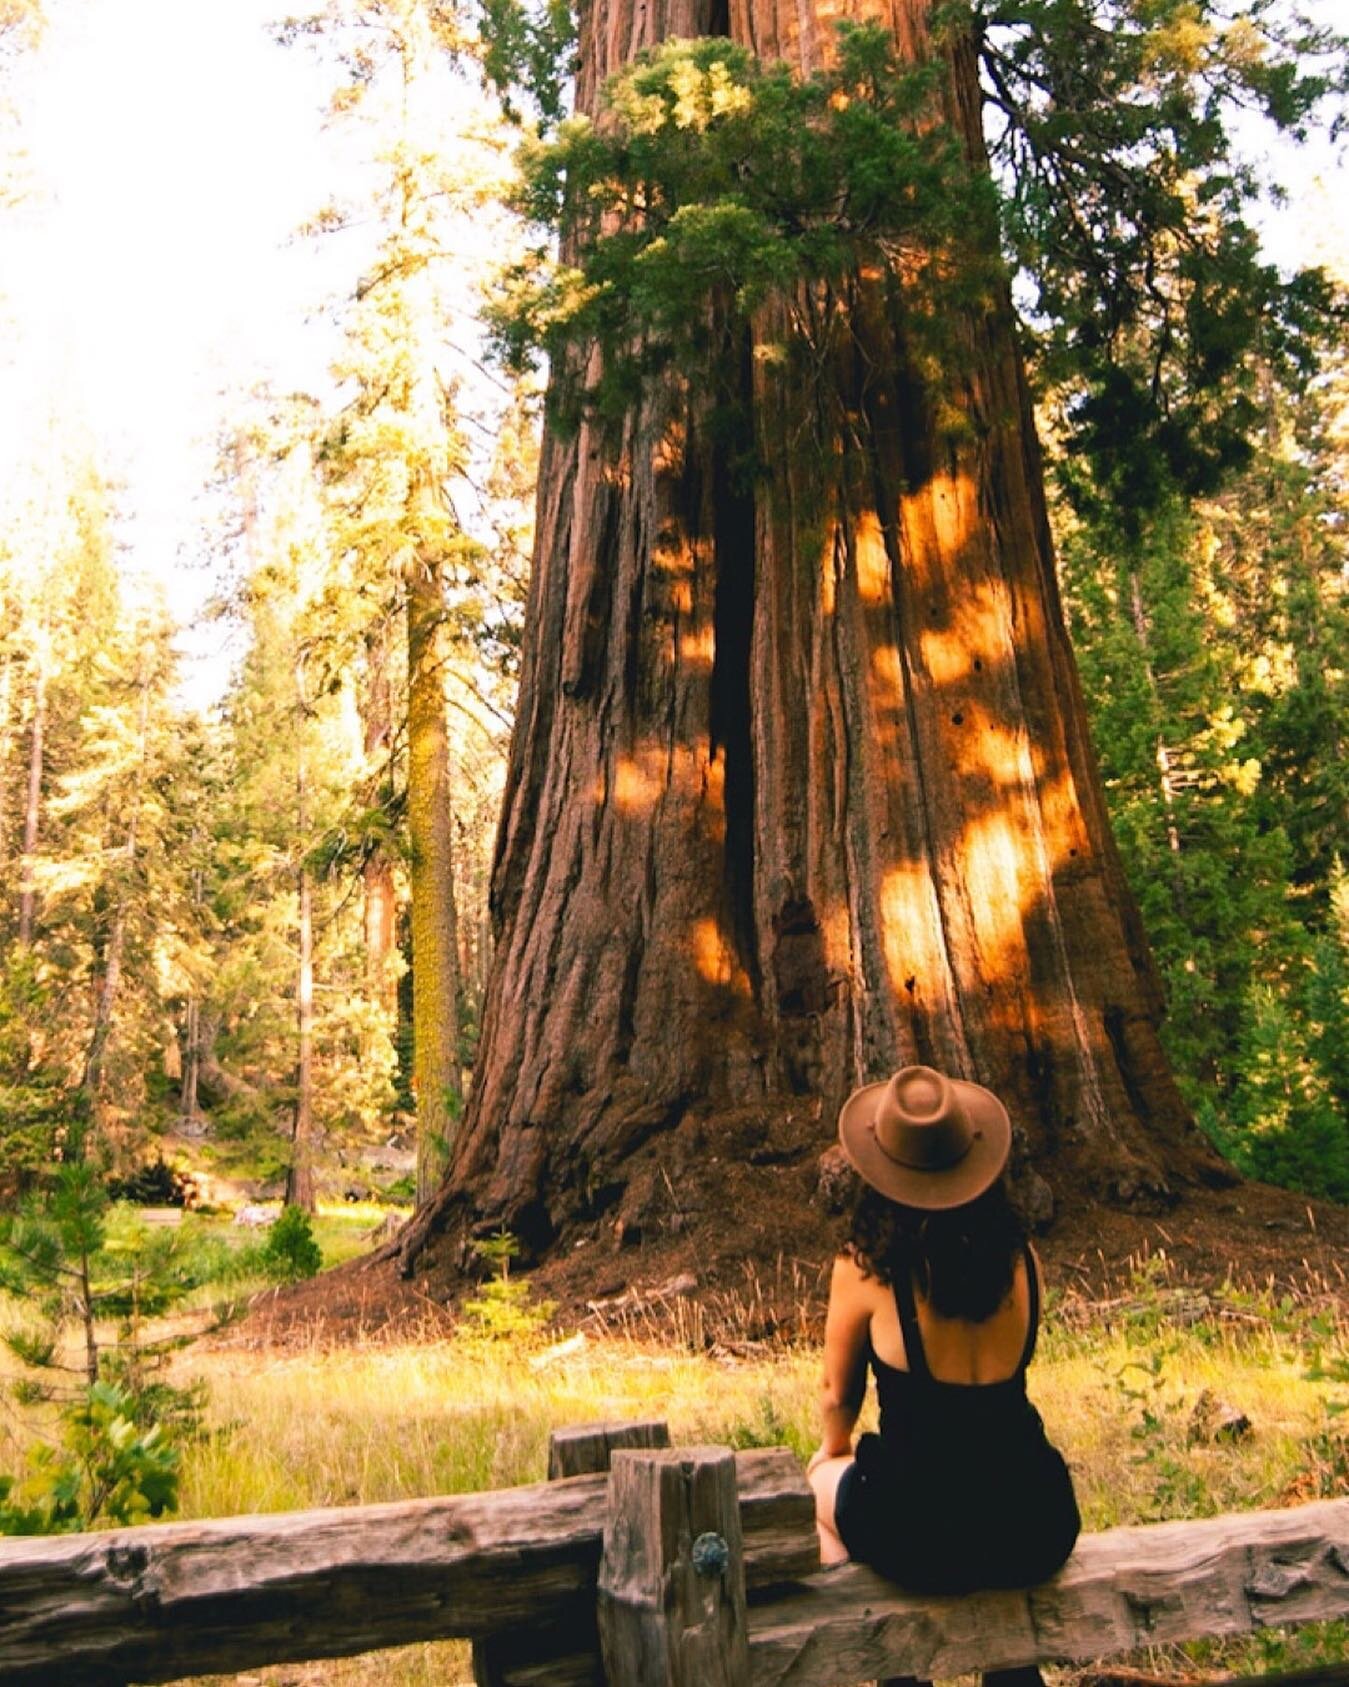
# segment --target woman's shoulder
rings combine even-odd
[[[875,1275],[867,1270],[852,1251],[844,1251],[835,1256],[831,1275],[830,1300],[846,1299],[851,1302],[870,1304],[883,1290],[883,1286]]]

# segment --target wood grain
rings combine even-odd
[[[743,1687],[749,1672],[743,1552],[733,1453],[722,1447],[616,1452],[612,1464],[599,1586],[598,1620],[606,1680],[624,1687]],[[698,1548],[711,1542],[721,1556],[700,1562]]]
[[[1349,1498],[1284,1510],[1118,1529],[1083,1538],[1063,1571],[1037,1589],[978,1593],[948,1600],[909,1595],[858,1565],[816,1575],[788,1596],[751,1612],[750,1641],[753,1687],[831,1687],[899,1673],[931,1678],[1051,1660],[1082,1660],[1119,1654],[1149,1643],[1247,1632],[1256,1628],[1349,1616]]]
[[[488,1493],[369,1506],[141,1527],[106,1533],[0,1541],[0,1684],[58,1687],[171,1681],[187,1675],[241,1670],[262,1664],[353,1655],[390,1646],[577,1619],[593,1608],[608,1478],[594,1475]],[[798,1462],[786,1448],[736,1454],[748,1579],[760,1586],[814,1563],[813,1504]]]
[[[550,1480],[609,1471],[612,1452],[621,1449],[667,1448],[671,1445],[668,1424],[662,1420],[586,1424],[559,1428],[550,1434],[548,1453],[548,1476]]]
[[[560,1622],[504,1630],[472,1641],[472,1665],[476,1687],[598,1687],[603,1681],[599,1636],[593,1601]],[[548,1479],[552,1481],[580,1475],[607,1473],[615,1448],[669,1447],[668,1424],[654,1420],[591,1423],[561,1427],[550,1432],[548,1451]]]

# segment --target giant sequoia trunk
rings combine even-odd
[[[986,1082],[1007,1100],[1017,1125],[1017,1174],[1044,1211],[1049,1182],[1124,1201],[1164,1202],[1189,1178],[1219,1170],[1183,1109],[1157,1038],[1160,992],[1112,844],[1057,591],[1038,450],[1008,295],[947,317],[953,352],[938,375],[918,354],[904,280],[880,262],[804,302],[825,328],[811,376],[754,350],[785,332],[773,311],[725,346],[720,367],[737,369],[761,473],[745,486],[729,467],[744,445],[717,436],[696,385],[650,392],[612,443],[590,427],[544,440],[524,670],[493,884],[497,947],[472,1098],[448,1182],[405,1237],[405,1263],[440,1230],[503,1219],[534,1249],[610,1207],[638,1223],[661,1175],[740,1156],[748,1140],[771,1162],[776,1122],[811,1112],[814,1145],[829,1146],[837,1105],[854,1085],[916,1060]],[[579,105],[593,111],[604,76],[656,40],[721,31],[808,74],[831,49],[833,20],[865,8],[805,0],[685,0],[595,0],[583,13]],[[982,165],[977,72],[970,44],[946,50],[945,112]],[[875,6],[908,56],[927,56],[929,0]]]

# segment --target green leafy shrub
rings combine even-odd
[[[479,1297],[463,1304],[462,1311],[476,1326],[480,1333],[492,1339],[528,1338],[541,1334],[554,1314],[555,1302],[535,1299],[528,1281],[510,1276],[510,1262],[519,1252],[519,1240],[503,1228],[496,1235],[473,1242],[473,1251],[481,1258],[497,1267],[497,1275],[486,1282]]]
[[[293,1282],[316,1275],[322,1266],[322,1254],[308,1216],[299,1206],[286,1206],[272,1227],[260,1251],[260,1261],[266,1274],[278,1281]]]
[[[21,1407],[55,1408],[60,1431],[56,1444],[36,1443],[21,1474],[0,1476],[0,1533],[53,1532],[158,1515],[176,1505],[179,1442],[199,1432],[205,1385],[179,1386],[167,1380],[165,1365],[185,1337],[149,1334],[144,1320],[165,1314],[193,1284],[175,1230],[147,1228],[135,1207],[109,1206],[101,1172],[88,1158],[70,1158],[36,1186],[17,1212],[0,1215],[0,1285],[25,1306],[31,1321],[6,1333],[4,1344],[25,1369],[7,1390]],[[80,1363],[72,1369],[65,1340],[72,1325],[81,1335]]]
[[[0,1475],[0,1534],[19,1535],[75,1532],[103,1525],[130,1525],[163,1515],[176,1507],[181,1452],[162,1424],[138,1425],[135,1399],[124,1388],[100,1380],[61,1412],[61,1437],[55,1446],[40,1442],[30,1448],[24,1471],[18,1476]]]

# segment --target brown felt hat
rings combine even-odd
[[[858,1088],[845,1103],[839,1116],[839,1137],[847,1158],[867,1183],[895,1202],[917,1208],[948,1209],[973,1201],[996,1181],[1007,1163],[1012,1129],[1006,1109],[990,1091],[974,1083],[948,1078],[930,1067],[914,1065],[896,1072],[890,1079]]]

